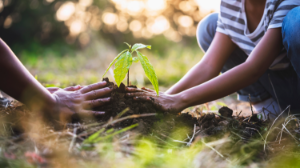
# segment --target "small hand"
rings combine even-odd
[[[133,97],[134,100],[148,101],[153,103],[154,106],[159,109],[166,112],[174,113],[178,113],[182,111],[184,109],[182,104],[178,98],[177,95],[170,95],[163,92],[159,92],[159,96],[157,96],[156,92],[150,89],[144,88],[140,89],[134,88],[127,88],[127,91],[132,93],[127,93],[126,96],[129,97]]]
[[[112,90],[112,88],[106,87],[105,88],[106,83],[106,81],[93,84],[83,87],[78,86],[70,87],[63,89],[59,89],[59,88],[54,91],[52,95],[56,98],[57,109],[55,110],[57,111],[60,118],[70,118],[72,115],[77,114],[85,116],[100,115],[102,115],[106,113],[102,111],[93,111],[92,109],[95,107],[101,106],[110,101],[110,98],[106,96],[108,96]],[[52,91],[55,90],[54,88]]]

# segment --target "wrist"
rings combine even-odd
[[[57,108],[56,107],[58,104],[56,97],[56,95],[54,94],[50,94],[49,98],[47,98],[47,101],[46,99],[43,107],[43,111],[47,113],[54,113],[52,112],[56,111]]]
[[[175,95],[174,96],[176,101],[177,99],[176,105],[179,110],[180,108],[180,111],[184,110],[185,108],[189,107],[189,97],[185,95],[185,94],[181,92],[182,93],[179,93]]]

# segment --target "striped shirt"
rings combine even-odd
[[[249,56],[253,50],[262,38],[268,29],[274,28],[278,28],[282,27],[282,23],[284,18],[289,11],[294,8],[300,5],[300,0],[266,0],[266,4],[262,18],[259,24],[255,30],[251,33],[249,32],[247,23],[247,19],[244,5],[246,0],[221,0],[221,4],[219,17],[216,31],[224,34],[229,36],[234,43],[238,46]],[[270,67],[270,69],[275,70],[286,69],[289,65],[289,61],[286,56],[287,55],[285,49],[283,48],[280,55],[276,58]]]

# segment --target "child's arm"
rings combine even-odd
[[[176,94],[182,91],[203,83],[219,75],[220,72],[225,63],[228,58],[232,53],[236,47],[236,46],[228,36],[221,33],[216,33],[216,34],[212,43],[208,50],[200,62],[198,63],[191,69],[189,71],[181,80],[165,92],[168,94]]]
[[[91,114],[99,114],[96,112],[90,110],[95,106],[97,106],[109,101],[109,98],[98,99],[106,95],[112,90],[109,88],[102,88],[107,84],[104,82],[97,83],[81,88],[74,88],[70,87],[65,89],[60,89],[52,90],[55,93],[50,94],[51,90],[46,89],[36,80],[22,64],[6,44],[0,38],[0,89],[12,97],[20,101],[25,104],[30,108],[37,111],[43,111],[44,113],[54,117],[62,114],[66,116],[71,115],[74,113]]]
[[[194,105],[201,104],[223,97],[245,87],[258,80],[261,75],[266,71],[275,59],[279,54],[282,48],[282,44],[281,27],[276,29],[269,29],[260,42],[254,50],[250,55],[246,62],[230,70],[225,73],[210,80],[202,84],[183,91],[177,94],[173,95],[161,93],[160,97],[156,97],[152,92],[148,93],[131,93],[127,96],[134,96],[138,99],[151,101],[158,106],[163,110],[169,111],[178,112],[186,108]]]

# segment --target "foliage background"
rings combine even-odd
[[[207,2],[199,0],[85,0],[0,0],[0,36],[12,49],[29,70],[41,82],[48,86],[52,85],[63,86],[73,84],[86,84],[99,81],[106,68],[113,58],[126,47],[123,41],[131,44],[139,42],[152,45],[152,51],[144,51],[154,66],[158,76],[160,85],[166,87],[175,83],[196,63],[200,60],[203,54],[198,45],[195,36],[198,22],[208,14],[218,9],[218,0]],[[141,66],[137,65],[131,69],[131,82],[140,86],[149,84],[143,73]],[[111,80],[113,78],[112,74],[108,74]]]

